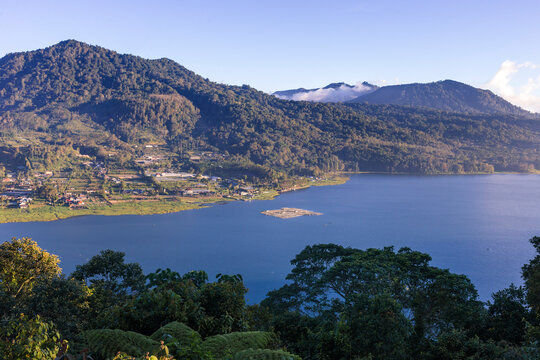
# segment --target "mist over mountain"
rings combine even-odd
[[[187,151],[206,150],[227,154],[246,163],[295,174],[315,174],[321,171],[348,170],[433,173],[490,172],[496,170],[529,171],[540,168],[540,122],[520,116],[521,112],[511,107],[502,108],[507,112],[468,114],[427,109],[426,103],[419,104],[422,108],[388,105],[372,105],[361,102],[336,104],[301,101],[286,101],[246,86],[229,86],[209,81],[169,59],[149,60],[70,40],[41,50],[9,54],[0,59],[0,146],[15,159],[35,147],[60,143],[71,144],[91,154],[107,153],[111,149],[128,160],[139,144],[161,144],[180,156]],[[375,90],[370,84],[350,85],[338,83],[308,93],[355,94],[359,91],[371,91],[365,97],[373,95],[385,88]]]
[[[352,100],[375,91],[378,87],[366,82],[358,83],[355,85],[351,85],[341,82],[339,83],[332,83],[322,88],[310,89],[301,88],[292,90],[277,91],[272,94],[283,100],[305,101],[320,102],[344,102]]]

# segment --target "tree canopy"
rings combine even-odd
[[[0,282],[2,285],[2,291],[4,295],[13,299],[17,298],[31,292],[36,283],[41,280],[54,278],[60,274],[61,270],[58,265],[59,261],[58,257],[43,250],[36,243],[29,238],[22,238],[20,239],[12,238],[12,240],[0,244]]]
[[[68,278],[61,274],[56,256],[47,253],[28,238],[10,240],[0,246],[3,274],[0,283],[0,358],[50,358],[63,354],[91,354],[94,359],[190,359],[210,360],[241,359],[317,360],[338,359],[539,359],[540,318],[536,302],[538,255],[523,267],[524,287],[512,285],[493,294],[492,299],[485,303],[479,302],[475,287],[467,277],[433,266],[430,255],[406,248],[357,249],[329,243],[308,246],[291,260],[292,268],[284,286],[269,293],[260,304],[246,305],[246,291],[241,274],[218,274],[212,282],[205,271],[197,270],[181,274],[169,269],[159,269],[143,277],[139,264],[125,262],[125,253],[104,250],[82,265]],[[536,236],[529,241],[537,248],[539,242]]]

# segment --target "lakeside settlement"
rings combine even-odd
[[[181,159],[171,157],[163,146],[153,145],[140,148],[140,156],[121,165],[115,159],[115,154],[111,153],[104,161],[79,154],[70,157],[69,170],[65,166],[54,169],[5,169],[0,185],[0,223],[39,221],[48,221],[84,215],[139,215],[167,213],[201,208],[220,201],[250,200],[269,200],[284,192],[303,189],[311,186],[341,184],[348,178],[334,174],[324,177],[301,177],[282,179],[277,179],[273,182],[257,181],[226,167],[231,166],[226,155],[209,152],[196,152],[188,153]],[[205,167],[211,167],[220,169],[219,174],[215,171],[200,171]]]

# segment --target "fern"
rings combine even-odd
[[[111,358],[120,352],[133,356],[140,357],[148,352],[153,353],[160,348],[160,340],[166,341],[172,347],[173,353],[186,355],[201,354],[217,359],[250,360],[301,360],[298,356],[279,350],[268,350],[276,339],[274,333],[253,331],[249,332],[239,332],[209,337],[203,343],[199,334],[194,330],[179,322],[172,322],[162,327],[149,337],[130,331],[103,329],[85,331],[83,334],[91,351],[105,358]]]
[[[216,358],[221,358],[233,355],[240,351],[250,349],[266,349],[275,339],[274,334],[267,332],[250,331],[252,332],[235,332],[228,334],[220,335],[216,335],[208,338],[203,342],[202,347],[203,351],[211,353]]]
[[[200,339],[200,335],[194,330],[182,323],[178,322],[172,322],[160,328],[149,337],[156,341],[164,340],[165,342],[176,341],[182,345],[189,344],[192,340],[194,336]]]
[[[115,356],[119,351],[133,356],[140,356],[159,347],[159,343],[156,341],[146,336],[133,332],[129,331],[105,329],[98,329],[85,331],[83,334],[91,351],[104,357],[109,358]]]
[[[248,349],[235,353],[231,360],[302,360],[299,356],[280,350],[256,349]]]

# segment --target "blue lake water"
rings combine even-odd
[[[74,268],[102,250],[108,248],[125,252],[127,260],[139,262],[146,272],[168,267],[181,273],[204,268],[212,277],[217,273],[242,274],[249,291],[247,298],[250,303],[260,301],[268,290],[281,287],[290,268],[290,260],[307,245],[331,242],[358,248],[393,246],[397,248],[405,246],[431,254],[434,265],[469,276],[476,286],[482,300],[487,300],[492,293],[514,283],[521,284],[520,268],[535,254],[527,239],[540,234],[540,175],[413,176],[397,175],[354,175],[345,185],[320,187],[284,194],[271,201],[237,202],[218,205],[203,209],[163,215],[131,216],[86,216],[51,222],[0,224],[1,239],[26,236],[31,237],[42,247],[60,256],[64,273],[70,273]],[[321,212],[325,215],[283,219],[261,215],[261,210],[295,207]]]

